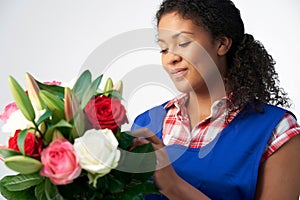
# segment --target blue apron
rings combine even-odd
[[[277,107],[269,105],[264,105],[264,112],[249,112],[245,115],[241,112],[222,130],[214,140],[207,145],[201,148],[190,148],[179,145],[175,145],[165,146],[173,167],[179,176],[212,199],[226,199],[235,200],[240,199],[247,200],[254,199],[258,173],[261,157],[268,141],[274,129],[287,111]],[[132,127],[132,131],[144,127],[148,128],[153,132],[162,140],[162,124],[167,110],[164,109],[164,103],[143,113],[136,118]],[[162,195],[148,195],[145,199],[168,199]]]

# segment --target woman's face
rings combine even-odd
[[[180,15],[175,12],[163,15],[158,25],[158,42],[161,49],[162,57],[162,64],[174,83],[177,89],[182,92],[192,92],[201,93],[213,90],[216,82],[220,82],[223,76],[225,69],[224,59],[218,55],[218,51],[220,44],[219,40],[214,40],[208,32],[201,27],[194,24],[191,20],[183,19]]]

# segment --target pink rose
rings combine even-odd
[[[79,160],[77,156],[71,143],[64,138],[60,138],[52,142],[48,147],[44,149],[41,155],[41,160],[43,167],[40,172],[41,176],[49,177],[52,183],[56,185],[62,185],[71,183],[75,179],[79,176],[81,172],[81,168],[79,164]]]
[[[13,113],[17,110],[18,110],[18,108],[15,102],[11,102],[13,103],[8,104],[5,108],[3,113],[1,115],[0,113],[0,118],[5,124],[7,121],[7,120],[11,115]]]

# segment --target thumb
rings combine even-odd
[[[168,156],[163,143],[152,131],[147,128],[140,128],[142,129],[135,130],[132,134],[137,137],[142,137],[152,143],[153,149],[154,147],[157,163],[156,169],[160,169],[170,165],[169,157]]]
[[[147,140],[153,144],[154,145],[160,148],[164,147],[163,143],[162,142],[152,131],[147,128],[140,128],[142,129],[138,129],[132,132],[133,136],[137,137],[141,137]]]

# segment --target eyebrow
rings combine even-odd
[[[183,34],[189,34],[194,35],[194,33],[193,32],[185,31],[180,31],[180,32],[175,34],[171,36],[173,39],[178,37]],[[157,42],[165,42],[163,39],[159,38],[158,37]]]

